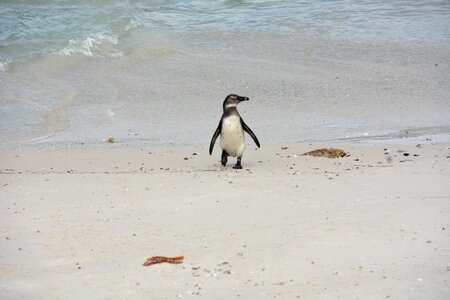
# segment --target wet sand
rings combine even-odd
[[[195,32],[188,35],[173,34],[159,35],[145,31],[138,31],[128,37],[121,50],[125,56],[115,59],[100,59],[72,56],[50,55],[30,64],[0,73],[0,81],[5,88],[0,90],[0,148],[12,144],[98,143],[109,135],[133,145],[188,144],[203,144],[208,142],[222,114],[222,102],[227,94],[234,93],[249,97],[250,101],[239,106],[239,110],[247,124],[254,130],[264,144],[303,141],[310,139],[321,141],[363,137],[367,139],[382,135],[386,138],[397,137],[401,132],[408,131],[411,136],[423,134],[446,134],[446,141],[450,141],[449,104],[450,86],[447,78],[450,73],[450,52],[448,46],[440,46],[402,43],[393,41],[358,40],[317,36],[234,33],[230,34],[212,31]]]
[[[207,148],[192,146],[119,147],[115,144],[96,147],[30,147],[0,150],[0,269],[0,293],[3,299],[126,299],[448,299],[450,274],[450,155],[449,144],[424,142],[422,146],[352,145],[348,144],[334,145],[349,152],[350,156],[337,159],[318,158],[299,155],[325,145],[304,143],[292,144],[284,151],[280,144],[264,145],[258,150],[249,144],[243,160],[243,170],[232,170],[233,159],[225,169],[218,164],[219,152],[217,148],[212,157],[207,154]],[[146,257],[185,255],[184,264],[142,267]]]

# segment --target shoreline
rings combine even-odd
[[[450,126],[438,126],[440,127],[410,129],[400,130],[402,131],[376,135],[366,135],[317,140],[313,139],[307,139],[300,141],[294,141],[274,142],[263,145],[271,147],[283,144],[297,144],[324,145],[325,148],[328,145],[335,145],[378,146],[382,145],[391,146],[413,146],[419,144],[426,145],[443,144],[450,143]],[[42,140],[32,142],[28,141],[12,143],[0,143],[0,151],[11,151],[24,149],[33,150],[56,149],[62,150],[67,149],[93,149],[116,148],[127,148],[131,149],[135,148],[182,147],[202,147],[206,145],[208,141],[206,137],[204,143],[163,143],[153,144],[147,140],[132,138],[122,140],[112,136],[115,140],[112,144],[107,141],[109,135],[96,142],[90,141],[64,141],[53,143]]]
[[[199,143],[209,138],[220,117],[223,97],[231,92],[250,97],[250,102],[239,107],[242,116],[257,135],[266,137],[266,143],[279,143],[311,139],[328,140],[338,137],[389,134],[412,129],[449,127],[448,116],[450,109],[446,100],[450,89],[445,79],[449,69],[449,53],[445,47],[375,42],[358,42],[345,39],[316,39],[293,35],[247,34],[193,34],[188,36],[152,34],[148,32],[136,32],[129,37],[130,45],[122,49],[124,56],[119,58],[73,57],[50,56],[33,63],[0,73],[0,79],[6,88],[0,91],[0,139],[4,144],[13,141],[26,142],[40,137],[51,144],[69,141],[99,142],[110,135],[122,140],[140,138],[146,143],[159,144],[169,140],[180,144]],[[143,42],[135,46],[134,39]],[[176,129],[183,125],[183,132]]]

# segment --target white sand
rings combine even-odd
[[[361,146],[339,145],[352,156],[336,160],[299,156],[303,152],[322,145],[296,144],[282,151],[280,145],[266,146],[257,151],[249,147],[243,159],[243,171],[232,170],[233,159],[224,170],[218,164],[219,150],[210,158],[205,147],[184,146],[168,147],[124,148],[108,145],[100,149],[15,149],[0,151],[0,294],[2,299],[239,299],[448,299],[450,292],[450,166],[448,144],[388,147],[393,161],[388,162],[382,146]],[[141,266],[146,258],[155,255],[185,255],[185,262],[180,265]],[[407,150],[411,155],[406,157],[396,150]]]

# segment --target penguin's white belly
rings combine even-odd
[[[245,145],[244,132],[240,120],[240,116],[233,115],[223,119],[221,134],[221,140],[220,144],[222,149],[226,151],[230,156],[237,157],[235,156],[241,157],[245,149]]]

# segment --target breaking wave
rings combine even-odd
[[[61,55],[71,56],[79,54],[91,57],[112,57],[114,58],[123,56],[123,52],[117,49],[118,41],[118,36],[114,34],[102,33],[89,34],[85,39],[69,39],[69,45],[56,52]]]

